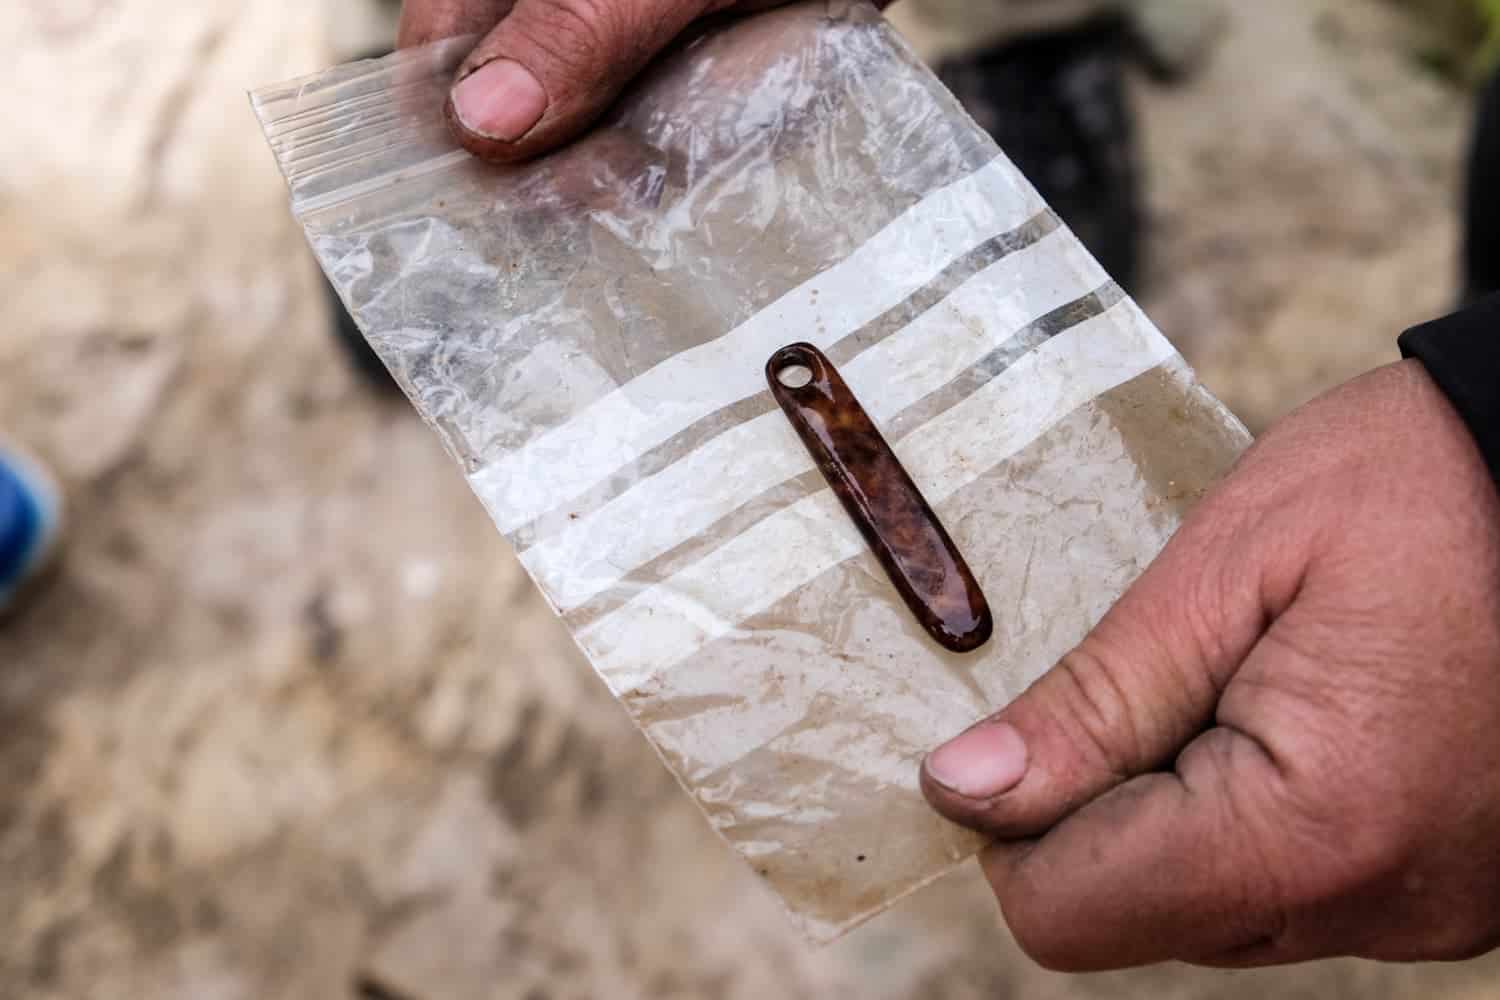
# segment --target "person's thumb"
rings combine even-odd
[[[516,162],[547,152],[582,132],[607,108],[629,80],[657,53],[699,16],[724,4],[710,0],[519,0],[462,64],[447,106],[448,119],[462,145],[477,156],[496,162]]]
[[[1208,500],[1094,631],[1074,650],[1011,705],[930,754],[922,766],[921,785],[932,806],[952,821],[1004,839],[1025,838],[1041,834],[1078,808],[1134,776],[1161,768],[1212,722],[1219,694],[1273,617],[1295,593],[1294,573],[1278,571],[1276,555],[1254,541],[1267,535],[1243,523],[1232,502],[1221,496]]]

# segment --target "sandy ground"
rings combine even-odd
[[[974,871],[964,872],[825,952],[806,951],[747,872],[718,843],[573,651],[436,442],[405,407],[362,392],[327,338],[313,271],[242,91],[326,64],[333,35],[319,6],[291,0],[20,0],[0,26],[7,142],[0,169],[0,427],[48,455],[67,481],[76,530],[61,570],[25,615],[0,633],[0,997],[431,1000],[674,997],[1058,998],[1489,997],[1500,995],[1500,960],[1424,970],[1344,963],[1238,976],[1171,968],[1079,980],[1030,967],[1008,940]],[[1142,88],[1154,226],[1151,311],[1222,395],[1257,427],[1341,377],[1394,357],[1394,333],[1442,309],[1452,292],[1454,170],[1464,118],[1460,97],[1412,68],[1411,27],[1374,0],[1268,0],[1238,6],[1213,68],[1185,89]]]

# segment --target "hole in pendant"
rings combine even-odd
[[[791,364],[778,370],[776,377],[781,384],[789,389],[795,390],[804,388],[813,381],[813,371],[805,365],[799,364]]]

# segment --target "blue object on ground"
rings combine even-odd
[[[22,586],[45,562],[57,534],[59,509],[58,500],[52,488],[38,470],[0,449],[0,611],[10,604]]]

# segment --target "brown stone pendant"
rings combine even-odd
[[[966,562],[926,500],[831,362],[814,346],[800,342],[777,351],[766,365],[771,390],[824,476],[885,569],[891,581],[926,630],[945,648],[963,654],[979,648],[991,637],[994,623],[986,599]]]

